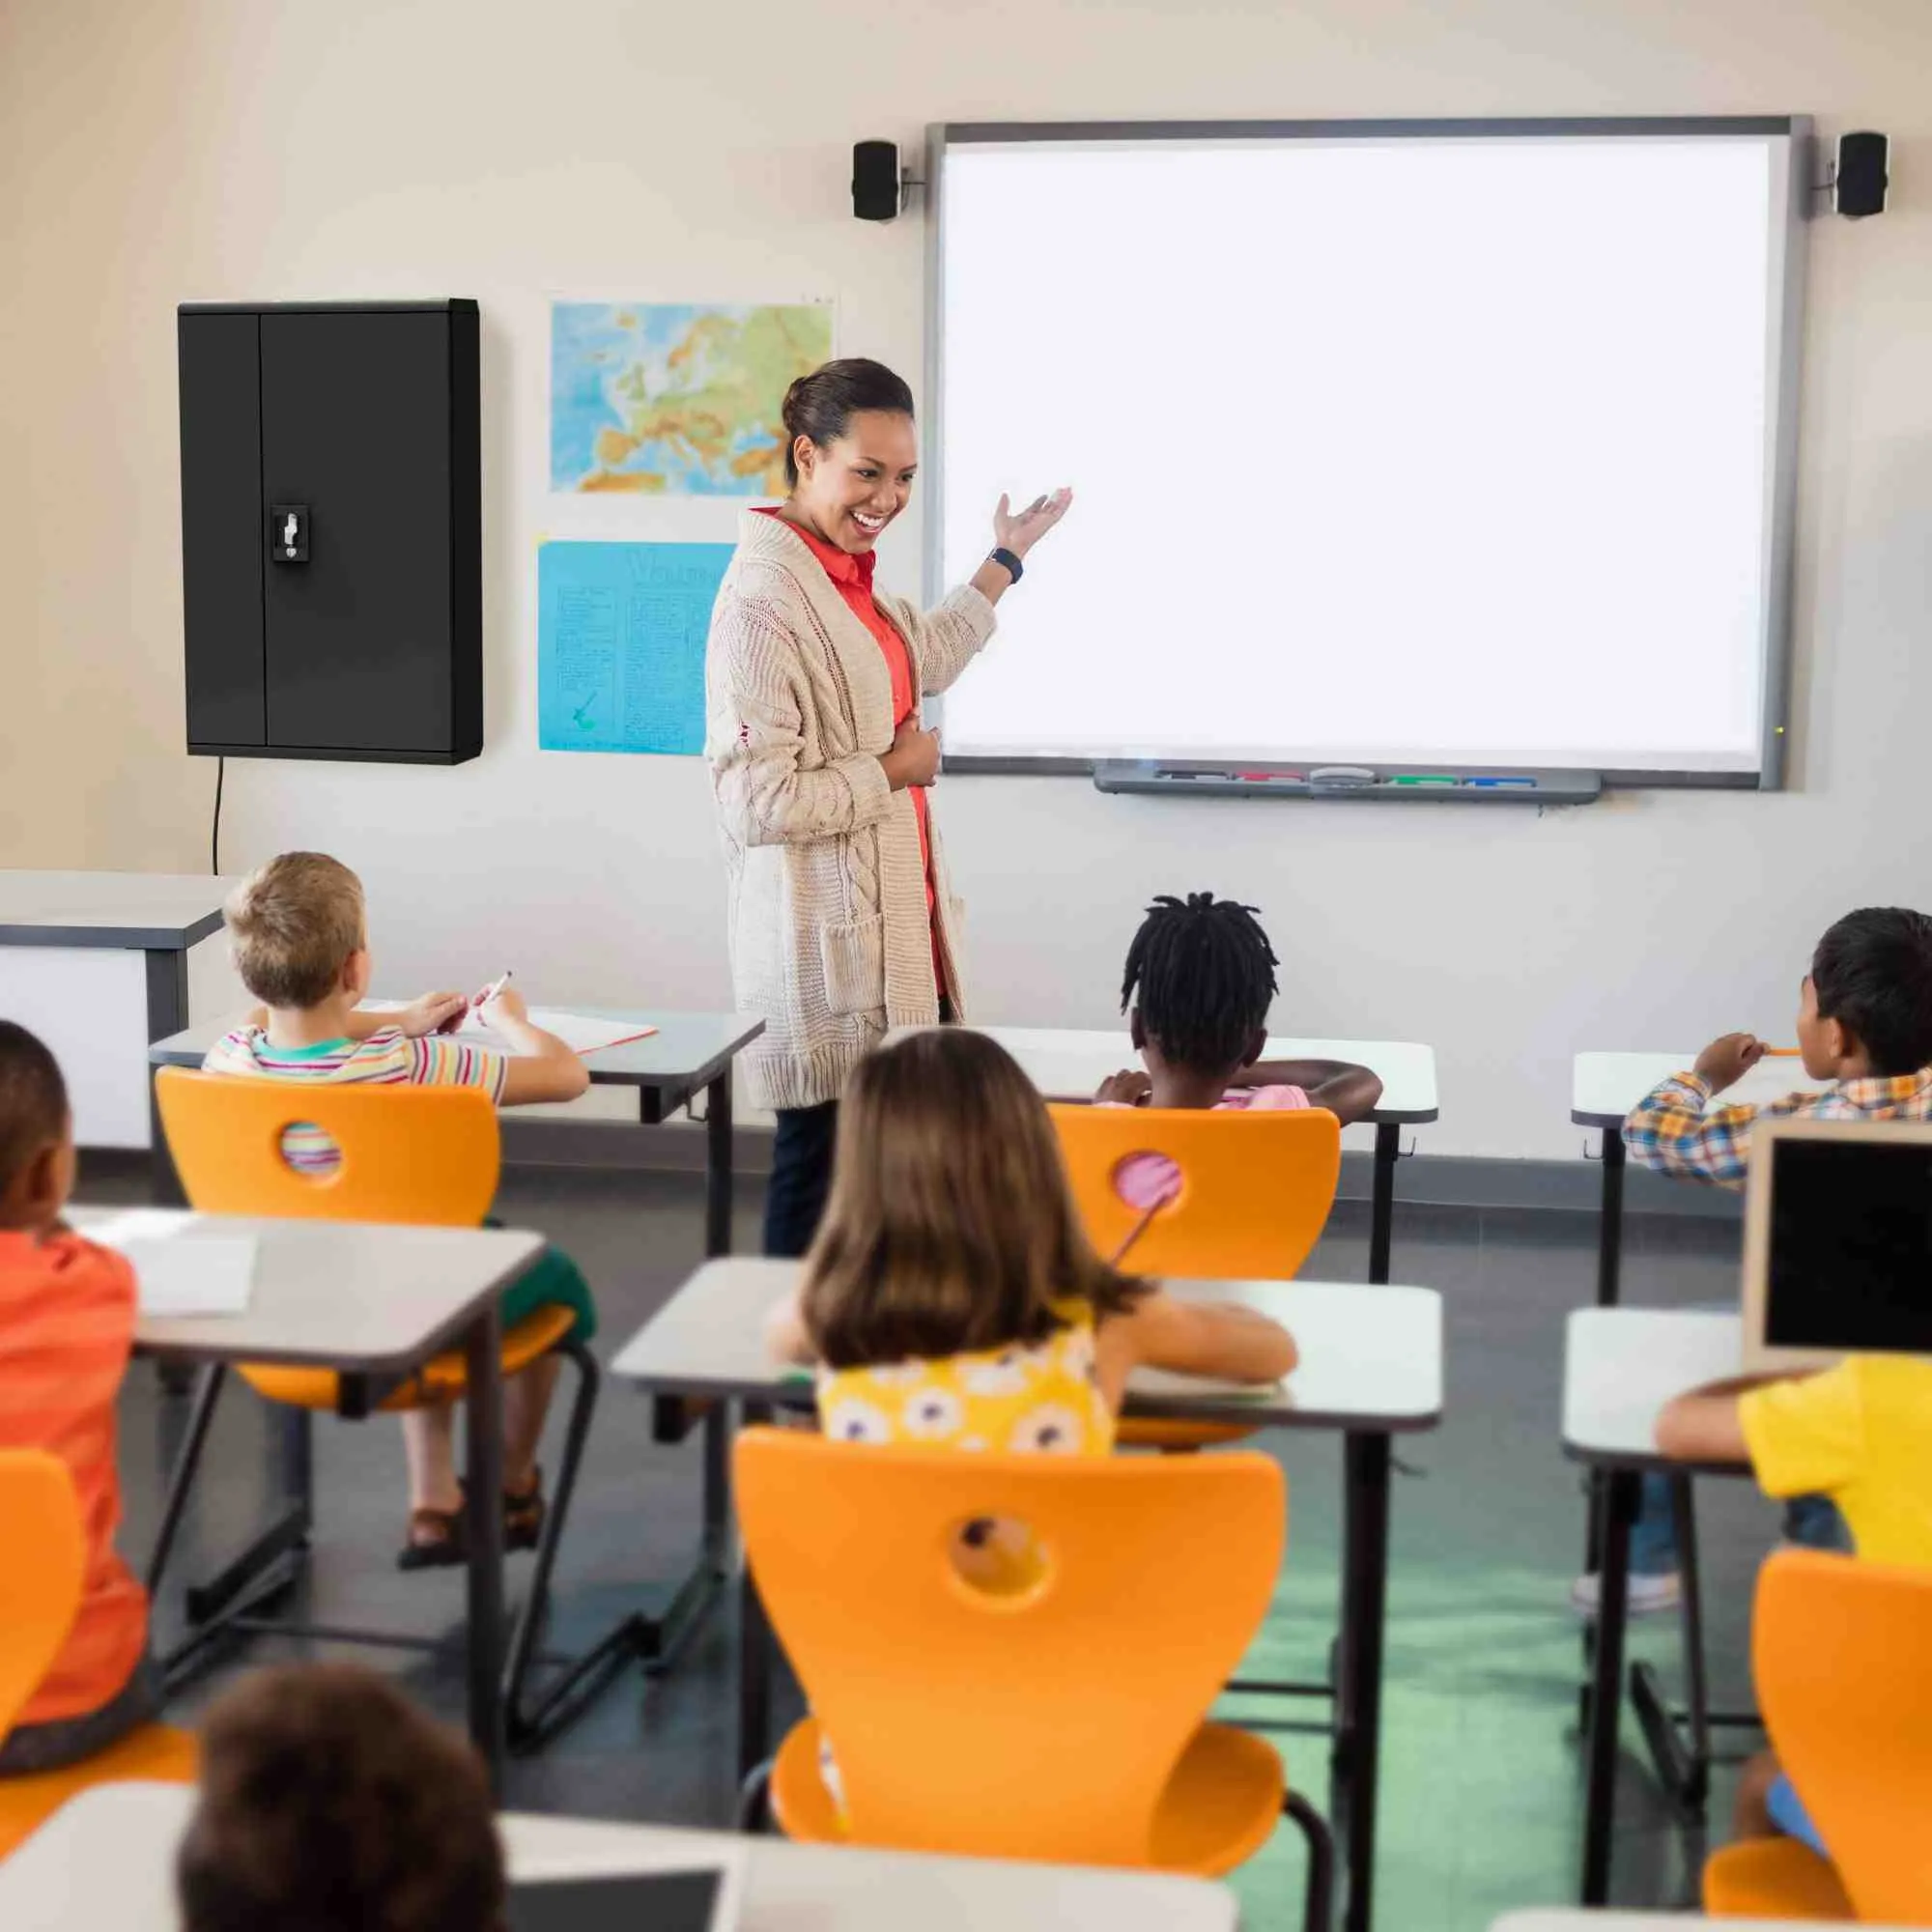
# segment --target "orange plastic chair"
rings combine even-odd
[[[1328,1924],[1334,1849],[1324,1823],[1286,1783],[1272,1745],[1203,1718],[1267,1613],[1286,1539],[1286,1483],[1277,1464],[1259,1455],[1162,1460],[962,1454],[942,1449],[853,1446],[796,1432],[758,1429],[740,1435],[734,1450],[735,1493],[752,1576],[814,1712],[788,1734],[769,1771],[769,1799],[781,1829],[794,1839],[1221,1875],[1258,1851],[1286,1808],[1309,1839],[1308,1926]],[[1040,1577],[1015,1592],[989,1594],[965,1581],[953,1565],[956,1530],[983,1517],[1026,1523],[1044,1556]],[[820,1732],[833,1740],[851,1822],[841,1822],[818,1767]]]
[[[1340,1125],[1326,1108],[1259,1113],[1139,1109],[1056,1104],[1050,1108],[1079,1214],[1096,1251],[1113,1257],[1128,1244],[1122,1265],[1141,1273],[1175,1279],[1292,1279],[1315,1248],[1332,1208],[1340,1173]],[[1248,1427],[1126,1417],[1119,1430],[1121,1445],[1177,1452],[1239,1439],[1255,1433]],[[1151,1216],[1121,1200],[1114,1180],[1122,1162],[1142,1152],[1163,1153],[1180,1167],[1181,1184],[1177,1200]]]
[[[1932,1794],[1932,1570],[1877,1564],[1821,1552],[1781,1551],[1769,1558],[1760,1574],[1753,1617],[1753,1676],[1772,1743],[1833,1856],[1829,1862],[1790,1838],[1754,1840],[1725,1848],[1706,1861],[1703,1886],[1707,1910],[1717,1917],[1851,1920],[1901,1925],[1932,1923],[1932,1864],[1922,1839],[1927,1800]]]
[[[86,1548],[79,1509],[69,1469],[57,1456],[39,1450],[0,1450],[0,1549],[8,1553],[0,1568],[0,1741],[4,1738],[57,1657],[78,1611],[84,1586]],[[161,1724],[148,1724],[85,1761],[63,1770],[0,1779],[0,1858],[4,1858],[72,1796],[97,1783],[133,1779],[192,1783],[198,1767],[192,1735]]]
[[[1144,1214],[1120,1199],[1114,1177],[1122,1162],[1142,1151],[1165,1154],[1181,1169],[1180,1192],[1136,1236],[1124,1264],[1133,1270],[1165,1277],[1221,1279],[1290,1279],[1298,1271],[1319,1239],[1332,1208],[1340,1173],[1340,1122],[1327,1109],[1247,1112],[1189,1111],[1056,1104],[1050,1108],[1077,1206],[1090,1238],[1102,1255],[1114,1255],[1133,1235]]]
[[[156,1099],[170,1152],[189,1202],[201,1212],[473,1228],[482,1222],[495,1196],[500,1173],[500,1128],[493,1102],[480,1089],[361,1085],[311,1086],[164,1068],[156,1077]],[[544,1307],[504,1334],[500,1360],[506,1378],[554,1350],[575,1363],[578,1384],[555,1488],[536,1554],[531,1592],[511,1645],[506,1694],[511,1744],[529,1741],[521,1694],[532,1659],[532,1646],[596,1400],[600,1375],[586,1348],[567,1338],[574,1318],[568,1310]],[[305,1411],[338,1412],[344,1396],[340,1378],[332,1371],[242,1364],[238,1372],[263,1398]],[[210,1372],[171,1490],[149,1577],[151,1589],[160,1580],[221,1385],[219,1370]],[[464,1354],[457,1349],[434,1358],[374,1405],[392,1413],[464,1396],[468,1384]],[[318,1125],[335,1141],[343,1156],[333,1172],[315,1178],[291,1169],[280,1149],[284,1131],[298,1121]]]

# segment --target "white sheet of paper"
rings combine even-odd
[[[580,1055],[594,1052],[625,1040],[645,1037],[657,1030],[637,1023],[575,1014],[558,1009],[531,1009],[528,1013],[531,1025],[556,1036]],[[516,1058],[518,1050],[470,1012],[456,1031],[458,1035],[478,1044]],[[372,998],[362,1001],[360,1010],[375,1012],[402,1011],[407,1002]]]
[[[172,1319],[243,1314],[250,1302],[258,1243],[254,1235],[213,1235],[200,1232],[206,1223],[153,1209],[133,1209],[88,1227],[89,1237],[125,1255],[136,1275],[139,1312],[145,1317]],[[198,1229],[193,1240],[180,1238],[189,1226]]]

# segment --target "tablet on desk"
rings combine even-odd
[[[1747,1207],[1744,1291],[1744,1369],[1748,1374],[1776,1373],[1828,1366],[1845,1354],[1884,1352],[1932,1356],[1932,1122],[1795,1120],[1763,1121],[1754,1127]]]
[[[734,1932],[739,1920],[740,1900],[736,1867],[723,1864],[628,1875],[522,1880],[513,1885],[509,1894],[508,1924],[511,1932]]]

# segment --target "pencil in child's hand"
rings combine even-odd
[[[1763,1057],[1774,1057],[1777,1058],[1800,1057],[1802,1049],[1798,1047],[1766,1046],[1763,1050]]]

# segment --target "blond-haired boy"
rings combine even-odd
[[[472,1086],[501,1105],[575,1099],[589,1084],[584,1063],[564,1041],[530,1024],[520,996],[504,988],[481,1006],[481,1017],[516,1049],[511,1056],[443,1033],[475,1003],[453,991],[429,993],[396,1013],[361,1010],[373,976],[361,882],[350,868],[324,854],[292,851],[270,861],[236,889],[225,909],[233,954],[243,983],[263,1005],[247,1024],[225,1035],[204,1060],[208,1071],[286,1082]],[[404,1412],[402,1419],[410,1468],[411,1513],[399,1567],[416,1569],[465,1562],[463,1501],[455,1465],[453,1406],[446,1404]],[[545,1511],[535,1454],[559,1366],[552,1352],[508,1380],[504,1389],[505,1540],[508,1548],[534,1548]],[[595,1311],[587,1286],[569,1259],[553,1248],[505,1294],[502,1313],[506,1327],[544,1305],[567,1306],[575,1316],[574,1337],[586,1340],[595,1328]],[[313,1123],[295,1123],[283,1134],[283,1156],[298,1172],[325,1175],[340,1164],[340,1150]]]

